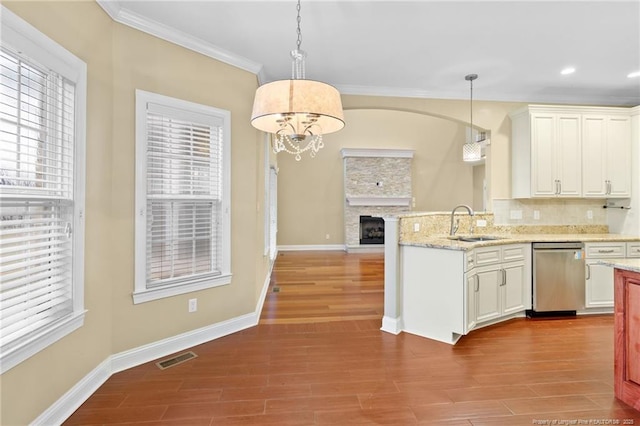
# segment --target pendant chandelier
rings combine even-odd
[[[470,126],[469,139],[463,146],[463,161],[468,162],[480,161],[482,158],[482,143],[474,140],[473,117],[473,81],[478,78],[478,74],[470,74],[465,76],[465,80],[470,82]]]
[[[297,48],[291,52],[292,62],[292,79],[276,81],[262,85],[256,90],[251,120],[251,124],[259,130],[273,134],[272,144],[274,153],[285,152],[294,155],[299,162],[302,153],[309,151],[310,156],[314,157],[323,146],[322,135],[338,131],[344,127],[344,120],[340,93],[332,86],[321,82],[305,79],[305,64],[306,52],[301,50],[300,9],[300,0],[297,1]]]

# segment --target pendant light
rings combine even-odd
[[[265,132],[274,134],[272,144],[275,153],[284,152],[294,155],[298,162],[301,158],[301,154],[308,151],[313,158],[323,146],[322,135],[338,131],[344,127],[344,119],[340,93],[332,86],[322,82],[305,79],[305,64],[306,52],[301,50],[300,7],[300,0],[297,1],[297,48],[291,52],[292,62],[292,79],[276,81],[262,85],[256,91],[251,119],[251,124],[256,128]]]
[[[478,78],[478,74],[470,74],[465,76],[465,80],[470,82],[470,126],[469,139],[463,146],[463,161],[467,162],[471,162],[480,161],[482,158],[482,144],[474,140],[473,133],[474,135],[473,122],[473,81]]]

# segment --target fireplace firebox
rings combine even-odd
[[[384,219],[379,217],[365,216],[360,216],[360,244],[384,244]]]

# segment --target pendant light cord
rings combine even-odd
[[[469,143],[473,143],[473,88],[473,81],[478,78],[478,74],[469,74],[465,76],[465,80],[469,81],[470,83],[470,138]]]
[[[474,142],[473,139],[473,79],[470,79],[470,142]]]

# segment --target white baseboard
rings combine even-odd
[[[337,251],[335,250],[345,251],[346,249],[345,245],[283,245],[278,247],[278,251]]]
[[[402,318],[394,318],[383,316],[381,330],[392,334],[397,335],[402,332]]]
[[[72,415],[74,411],[96,391],[112,374],[110,357],[95,368],[75,385],[44,412],[30,424],[48,426],[61,424]]]
[[[180,351],[195,346],[220,338],[256,325],[260,316],[254,312],[231,319],[174,336],[146,345],[119,353],[111,356],[111,374],[119,372]]]
[[[89,373],[32,422],[31,425],[60,425],[66,420],[113,374],[142,364],[231,334],[257,325],[268,289],[273,262],[271,262],[270,269],[264,282],[262,290],[254,312],[164,339],[110,356]]]

